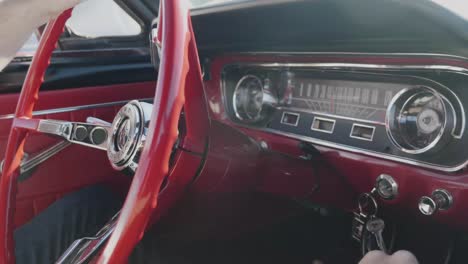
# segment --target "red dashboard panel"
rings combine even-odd
[[[310,55],[253,55],[245,54],[220,57],[213,60],[211,67],[211,79],[205,82],[205,89],[211,118],[243,133],[252,139],[260,147],[268,146],[259,155],[259,161],[256,166],[261,175],[257,182],[257,190],[264,192],[287,196],[291,198],[303,197],[315,202],[329,204],[352,210],[357,193],[368,192],[373,188],[376,178],[381,174],[388,174],[394,177],[399,186],[399,194],[396,199],[389,201],[380,200],[380,204],[387,210],[395,212],[399,215],[412,215],[424,221],[435,221],[459,228],[468,229],[465,219],[468,217],[468,212],[463,209],[468,200],[468,175],[464,169],[454,172],[442,172],[378,158],[363,154],[321,146],[317,146],[322,155],[322,160],[315,163],[307,162],[300,160],[300,156],[304,154],[298,146],[299,140],[285,136],[273,134],[252,128],[241,126],[231,120],[224,105],[221,84],[224,65],[238,63],[298,63],[302,62],[313,63],[336,63],[388,65],[445,65],[458,68],[468,68],[468,63],[461,59],[453,57],[396,56],[388,55],[377,56],[371,55]],[[448,190],[453,196],[454,200],[453,206],[448,211],[441,211],[430,217],[422,215],[417,208],[420,197],[430,195],[434,190],[439,188]],[[321,184],[320,188],[312,193],[313,184],[311,179],[317,179]],[[213,126],[212,129],[221,129],[216,132],[222,135],[224,133],[219,126]]]

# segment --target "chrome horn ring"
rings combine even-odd
[[[108,140],[107,154],[113,168],[117,170],[123,170],[128,168],[131,172],[135,172],[138,164],[139,155],[146,140],[147,129],[151,118],[151,112],[152,106],[151,104],[134,100],[130,102],[121,108],[114,119],[111,128],[112,133]]]

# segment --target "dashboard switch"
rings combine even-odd
[[[74,136],[73,136],[75,140],[82,141],[87,137],[88,137],[88,131],[86,127],[81,125],[77,125],[74,131]]]
[[[103,128],[99,127],[95,127],[90,133],[90,138],[91,142],[95,145],[99,145],[104,143],[107,139],[108,138],[107,131]]]
[[[381,198],[388,200],[394,199],[398,194],[398,185],[397,183],[392,176],[386,174],[382,174],[376,178],[375,189]]]
[[[418,207],[421,213],[425,215],[432,215],[439,210],[447,210],[452,206],[453,202],[453,198],[451,194],[447,191],[442,189],[438,189],[433,192],[431,196],[424,196],[420,199]]]

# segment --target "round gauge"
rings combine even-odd
[[[233,98],[233,106],[236,117],[241,120],[251,122],[255,122],[261,119],[261,114],[263,106],[263,100],[264,94],[262,81],[257,77],[253,75],[246,75],[239,80],[234,91]]]
[[[394,144],[401,150],[408,153],[417,154],[425,152],[434,148],[440,142],[444,135],[444,133],[454,126],[454,113],[452,108],[448,108],[448,101],[441,95],[432,89],[425,87],[414,87],[403,90],[395,96],[393,100],[390,104],[387,113],[387,133]]]

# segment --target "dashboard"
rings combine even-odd
[[[248,179],[260,184],[257,190],[282,196],[307,197],[318,185],[321,191],[309,197],[315,202],[354,210],[356,194],[377,190],[383,210],[388,213],[396,212],[424,218],[432,213],[437,222],[468,229],[466,221],[468,214],[464,209],[468,197],[466,164],[468,159],[466,124],[468,93],[468,58],[449,55],[418,53],[388,53],[274,52],[251,52],[247,53],[225,53],[204,60],[204,91],[215,138],[221,137],[227,145],[217,154],[232,151],[246,158],[242,164],[245,168],[255,167],[254,174],[237,173],[234,180]],[[248,146],[255,146],[258,159],[251,156],[253,150]],[[244,137],[245,141],[234,140],[233,134]],[[448,201],[440,204],[434,201]]]
[[[359,9],[353,1],[304,1],[230,8],[218,13],[191,13],[204,73],[204,90],[214,136],[223,138],[227,145],[216,154],[221,155],[231,150],[245,158],[240,167],[256,167],[252,176],[244,172],[233,174],[233,181],[252,180],[257,191],[288,197],[306,197],[317,204],[329,204],[334,207],[354,209],[356,195],[380,188],[379,179],[387,178],[395,180],[390,185],[394,198],[379,193],[383,210],[396,216],[410,216],[427,217],[420,206],[429,208],[427,201],[438,198],[441,190],[451,194],[450,209],[442,208],[433,217],[437,222],[468,229],[466,205],[468,194],[466,115],[468,100],[468,58],[466,21],[426,1],[382,1],[360,0]],[[251,156],[250,144],[256,146],[258,159]],[[245,137],[245,141],[233,140],[233,133]],[[320,192],[310,194],[319,185]],[[270,23],[273,16],[278,23]]]
[[[462,102],[468,102],[468,92],[465,88],[468,78],[463,68],[440,64],[396,64],[356,63],[351,59],[338,62],[319,59],[313,56],[290,56],[279,56],[277,61],[265,60],[247,56],[244,60],[232,60],[221,65],[221,96],[228,119],[236,125],[342,150],[364,154],[376,157],[440,171],[452,172],[460,170],[465,167],[468,159],[468,152],[464,146],[468,141],[465,132],[466,107]]]

